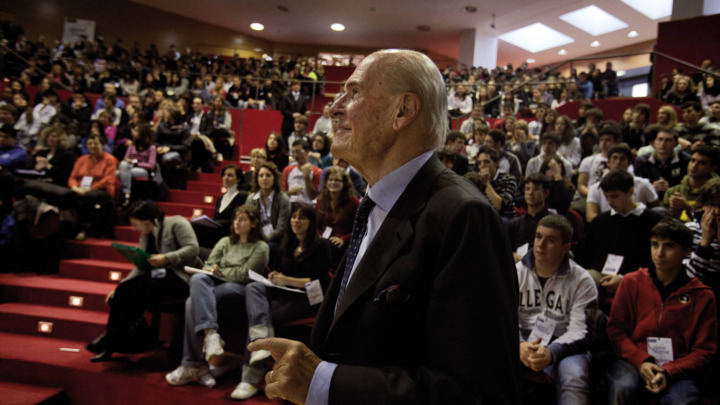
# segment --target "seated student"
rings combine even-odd
[[[365,185],[366,185],[362,177],[359,172],[351,166],[346,160],[335,157],[333,157],[333,166],[338,166],[343,168],[347,172],[351,179],[354,190],[355,196],[359,198],[364,195]],[[323,170],[320,183],[320,188],[319,192],[323,191],[322,190],[326,173],[329,168]]]
[[[566,216],[575,192],[575,187],[565,174],[565,167],[560,156],[554,156],[543,163],[540,169],[540,173],[545,175],[549,179],[551,192],[548,198],[548,204],[549,208],[553,209],[560,214]]]
[[[691,277],[697,277],[706,285],[712,288],[716,298],[720,296],[720,234],[718,230],[720,226],[720,179],[715,178],[706,182],[699,192],[695,205],[696,209],[693,216],[693,221],[685,224],[693,233],[693,249],[687,264],[687,274]],[[720,300],[716,300],[716,304],[720,305]],[[717,312],[720,313],[720,307]]]
[[[24,149],[17,145],[17,140],[16,136],[17,132],[13,127],[2,127],[0,130],[0,171],[10,174],[14,173],[18,169],[24,169],[27,161],[27,154]]]
[[[518,120],[515,124],[510,141],[506,143],[504,149],[516,155],[520,161],[522,170],[525,171],[528,161],[538,153],[538,145],[537,141],[528,139],[528,123],[524,120]]]
[[[648,123],[650,115],[650,106],[644,103],[640,103],[635,106],[632,111],[632,117],[630,123],[622,127],[622,141],[628,144],[630,148],[636,151],[641,147],[645,145],[644,138],[644,130]]]
[[[314,207],[300,203],[295,203],[292,208],[291,229],[284,237],[279,258],[273,266],[268,278],[274,285],[304,289],[306,284],[319,279],[321,291],[326,292],[330,279],[328,275],[331,259],[330,244],[327,239],[321,238],[315,230],[317,226]],[[258,339],[275,336],[273,325],[278,325],[299,319],[314,316],[319,308],[319,303],[311,306],[306,295],[274,288],[268,288],[259,282],[252,282],[246,286],[246,309],[248,316],[248,343]],[[232,399],[247,399],[256,394],[257,390],[265,375],[265,359],[271,356],[269,351],[258,351],[252,353],[246,352],[242,373],[242,381],[231,394]]]
[[[68,135],[60,128],[51,126],[44,129],[41,133],[38,145],[30,158],[28,167],[39,172],[45,171],[44,180],[50,180],[54,185],[66,186],[68,178],[74,165],[75,160],[75,156],[68,148]]]
[[[596,153],[596,148],[598,140],[598,129],[603,119],[604,115],[603,111],[598,108],[590,108],[585,114],[585,121],[583,125],[576,129],[576,134],[580,141],[581,149],[581,160]]]
[[[639,157],[635,162],[634,167],[635,175],[641,177],[648,179],[652,184],[658,194],[659,198],[664,198],[665,191],[670,187],[679,184],[687,171],[687,164],[690,159],[689,155],[684,152],[675,152],[675,148],[678,144],[678,134],[673,130],[665,128],[660,128],[653,143],[654,149],[654,153],[647,156]]]
[[[135,231],[140,233],[139,247],[151,255],[148,261],[155,269],[151,273],[135,268],[105,299],[110,305],[110,312],[105,332],[95,340],[87,345],[88,350],[97,354],[91,361],[105,361],[110,359],[113,353],[121,348],[132,327],[139,321],[146,309],[151,308],[164,301],[175,299],[184,299],[188,294],[188,281],[190,277],[184,270],[185,266],[199,267],[203,263],[198,257],[199,246],[189,222],[181,216],[166,217],[153,201],[136,202],[131,208],[128,215],[130,223]]]
[[[195,381],[212,388],[216,383],[209,369],[208,363],[218,366],[222,365],[221,361],[224,353],[224,342],[219,333],[217,306],[223,299],[234,296],[244,298],[246,294],[245,284],[250,281],[248,274],[250,270],[262,273],[269,260],[269,248],[263,237],[259,210],[255,205],[245,204],[234,209],[230,235],[222,238],[215,246],[203,268],[212,272],[214,276],[199,273],[192,275],[189,281],[189,296],[186,302],[185,321],[185,334],[182,363],[178,368],[166,375],[167,382],[171,385],[183,385]]]
[[[591,278],[583,268],[569,258],[573,229],[568,220],[558,215],[548,215],[541,219],[537,227],[532,248],[516,265],[520,296],[518,312],[520,335],[520,359],[524,366],[535,372],[543,372],[552,378],[556,384],[559,404],[590,404],[590,356],[586,344],[590,335],[586,321],[586,310],[597,307],[597,291]],[[546,327],[540,329],[540,324]]]
[[[75,194],[74,204],[78,213],[78,225],[80,230],[76,237],[77,240],[84,240],[86,236],[86,228],[89,224],[89,214],[97,204],[109,203],[115,198],[117,159],[103,150],[104,138],[98,134],[91,134],[87,136],[85,144],[89,153],[77,159],[68,179],[68,185]]]
[[[702,145],[694,149],[687,167],[687,173],[678,185],[668,188],[663,200],[663,205],[668,208],[674,217],[686,222],[691,220],[694,206],[701,188],[710,180],[719,177],[715,172],[720,162],[720,152],[716,147],[712,146]]]
[[[712,358],[717,350],[717,323],[715,298],[711,290],[698,279],[689,279],[682,261],[691,253],[693,233],[680,222],[674,219],[666,219],[654,226],[650,233],[652,264],[647,268],[641,268],[626,275],[619,287],[612,306],[607,325],[607,334],[619,358],[613,362],[608,373],[609,404],[634,404],[646,402],[651,395],[662,403],[680,404],[699,403],[701,398],[697,383],[708,370]]]
[[[541,219],[550,214],[548,207],[547,201],[551,193],[551,181],[543,174],[539,173],[535,173],[525,179],[522,185],[522,189],[527,209],[526,213],[511,220],[508,226],[508,236],[516,264],[523,256],[517,253],[518,249],[525,245],[531,246],[535,235],[535,231],[538,223]]]
[[[526,177],[534,173],[538,173],[543,162],[547,160],[552,156],[558,156],[563,161],[563,165],[565,168],[565,176],[569,179],[572,174],[572,164],[564,158],[557,154],[557,151],[560,144],[560,137],[553,132],[547,132],[541,136],[541,150],[540,154],[530,159],[528,162],[525,173]]]
[[[254,174],[254,172],[258,170],[261,164],[267,161],[267,152],[262,148],[253,148],[250,153],[250,170],[243,173],[243,180],[240,184],[241,189],[248,191],[252,190],[252,185]]]
[[[465,136],[459,131],[453,130],[448,133],[446,139],[445,147],[455,154],[454,164],[450,167],[453,171],[461,176],[468,172],[469,168],[468,158],[465,154]]]
[[[131,198],[132,179],[137,178],[147,179],[156,176],[161,176],[161,173],[155,173],[157,152],[154,143],[154,135],[149,124],[143,123],[132,129],[132,141],[126,150],[124,158],[119,164],[116,175],[120,180],[123,193],[123,207],[130,206]]]
[[[542,133],[542,129],[544,121],[545,114],[548,109],[547,105],[543,103],[538,103],[534,111],[535,116],[536,120],[529,123],[528,126],[529,131],[528,136],[531,139],[540,139]]]
[[[331,141],[324,133],[317,133],[312,136],[312,150],[309,154],[310,161],[317,165],[322,169],[332,166],[333,158],[332,154],[330,153]]]
[[[589,187],[586,209],[586,218],[588,223],[592,222],[595,217],[603,212],[609,211],[611,208],[600,188],[600,183],[596,182]],[[619,144],[612,147],[608,152],[608,158],[607,165],[609,170],[622,170],[626,171],[632,166],[634,159],[632,152],[628,146],[624,144]],[[635,202],[642,203],[651,208],[661,205],[657,194],[648,180],[640,177],[634,176],[634,181],[633,185],[634,191],[633,198]]]
[[[335,268],[347,249],[347,245],[352,234],[352,228],[355,215],[360,203],[355,194],[351,180],[346,170],[341,167],[335,166],[328,168],[325,172],[324,182],[321,193],[317,200],[315,207],[317,214],[317,232],[332,243],[333,258],[332,263]]]
[[[485,123],[484,116],[484,109],[482,103],[475,103],[472,108],[470,117],[463,122],[460,127],[460,132],[467,136],[472,134],[474,130],[474,122],[480,122]]]
[[[292,146],[295,141],[299,140],[303,140],[310,144],[311,140],[307,132],[308,122],[308,117],[304,115],[300,115],[294,118],[294,131],[289,135],[287,144]]]
[[[493,129],[484,137],[484,145],[492,148],[496,150],[500,156],[498,168],[499,173],[506,173],[512,175],[519,184],[522,178],[522,171],[519,159],[512,153],[504,150],[504,146],[506,138],[505,134],[501,130]]]
[[[515,215],[513,199],[517,190],[517,182],[513,176],[498,171],[499,154],[495,149],[484,146],[480,149],[477,158],[478,173],[469,172],[464,176],[471,180],[488,199],[493,207],[499,212],[505,224]]]
[[[316,198],[322,172],[320,168],[310,162],[308,157],[309,145],[305,140],[299,139],[291,145],[291,153],[296,163],[286,166],[282,173],[282,183],[283,189],[290,197],[290,202],[299,202],[310,203]]]
[[[233,215],[236,208],[246,203],[249,194],[241,188],[243,173],[241,167],[234,165],[228,165],[223,167],[221,174],[223,187],[227,191],[216,198],[216,202],[215,209],[213,213],[213,220],[219,223],[222,226],[218,228],[204,225],[192,220],[192,227],[196,234],[200,246],[204,248],[210,248],[216,245],[221,238],[229,235],[230,230],[233,220]],[[193,214],[193,220],[201,215]]]
[[[608,170],[607,166],[608,154],[609,149],[620,142],[620,128],[616,123],[609,121],[605,121],[597,126],[596,130],[599,147],[599,153],[595,153],[583,159],[580,164],[577,181],[577,192],[572,208],[581,213],[585,212],[588,193],[590,186],[598,182]]]
[[[253,204],[260,208],[261,216],[261,220],[263,233],[271,248],[276,247],[282,239],[284,234],[287,232],[289,225],[291,202],[287,194],[281,190],[281,176],[275,164],[269,161],[261,164],[254,174],[252,193],[247,198],[245,204]]]
[[[282,136],[278,132],[272,131],[267,138],[265,148],[267,155],[267,160],[274,163],[281,173],[288,164],[289,159],[286,151],[286,147]]]
[[[648,235],[652,227],[662,219],[661,215],[634,200],[634,178],[625,170],[613,170],[603,177],[599,185],[612,210],[597,215],[589,227],[580,255],[581,262],[597,282],[601,292],[612,296],[624,275],[640,267],[649,265],[650,260]],[[600,272],[606,267],[615,269],[615,274],[604,274]],[[610,258],[616,262],[607,262],[609,255],[614,255]]]
[[[693,101],[682,104],[681,109],[684,122],[678,125],[677,131],[679,136],[679,140],[685,149],[689,148],[697,142],[703,142],[706,144],[711,144],[707,138],[715,135],[717,128],[711,125],[699,122],[703,115],[703,111],[699,102]]]
[[[162,122],[157,126],[156,141],[156,151],[160,158],[161,165],[164,167],[171,167],[180,164],[191,147],[192,139],[189,128],[184,121],[182,114],[178,109],[173,107],[168,111],[167,122]]]
[[[468,161],[475,161],[475,158],[481,146],[483,146],[485,137],[489,132],[489,127],[485,122],[477,121],[477,125],[474,126],[470,135],[470,139],[468,139],[468,144],[465,149],[467,155]]]
[[[566,115],[560,115],[555,122],[554,129],[556,133],[560,136],[561,142],[560,146],[558,149],[558,153],[572,164],[574,169],[578,167],[581,159],[580,142],[576,136],[572,126],[572,120]]]

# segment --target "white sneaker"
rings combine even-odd
[[[238,357],[234,354],[226,351],[223,355],[214,357],[215,364],[210,364],[209,369],[211,374],[215,377],[219,377],[223,375],[228,372],[235,370],[239,368]]]
[[[221,356],[224,352],[223,348],[225,344],[218,333],[212,333],[205,336],[204,340],[203,351],[206,361],[210,362],[213,358],[217,356]]]
[[[256,394],[258,390],[255,386],[245,382],[241,382],[233,391],[231,394],[231,398],[239,400],[244,400],[250,398]]]
[[[168,373],[165,378],[170,385],[177,386],[184,385],[194,381],[211,388],[215,386],[216,382],[211,374],[207,364],[199,367],[188,367],[180,366],[172,372]]]
[[[267,358],[271,357],[271,352],[267,350],[260,350],[251,353],[249,364],[250,365],[252,366],[267,359]]]

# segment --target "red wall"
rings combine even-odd
[[[720,65],[720,41],[715,40],[720,36],[720,14],[705,16],[682,20],[658,23],[658,30],[656,51],[693,64],[699,66],[703,59],[711,58],[716,65]],[[671,73],[673,68],[680,67],[685,73],[692,73],[690,69],[664,58],[656,56],[655,67],[654,89],[658,88],[661,75]]]

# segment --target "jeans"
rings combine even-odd
[[[564,358],[557,364],[550,365],[544,370],[546,374],[550,376],[556,384],[557,394],[557,403],[561,405],[566,404],[589,404],[590,369],[591,357],[592,356],[588,353],[569,356]]]
[[[133,167],[132,164],[125,161],[121,161],[118,167],[116,174],[120,181],[122,187],[122,191],[127,194],[131,193],[132,178],[143,178],[147,179],[149,175],[147,170],[139,167]]]
[[[161,155],[161,162],[162,166],[165,166],[176,165],[182,162],[182,157],[179,152],[171,151]]]
[[[184,343],[182,365],[186,367],[199,367],[206,361],[203,356],[204,334],[204,329],[218,329],[216,304],[224,298],[232,295],[239,296],[242,300],[245,295],[245,285],[227,282],[204,274],[194,274],[190,280],[190,296],[186,302]]]
[[[639,371],[625,359],[618,359],[612,364],[608,373],[609,391],[609,396],[608,403],[612,405],[633,404],[647,402],[650,394],[645,387],[645,383],[640,376]],[[694,381],[690,380],[680,380],[672,383],[661,393],[660,404],[664,405],[685,404],[690,404],[699,403],[701,396],[699,391]]]

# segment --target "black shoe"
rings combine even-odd
[[[108,350],[109,351],[104,351],[91,358],[91,362],[95,363],[96,362],[100,362],[111,361],[113,352]]]
[[[109,341],[110,340],[107,332],[105,332],[94,340],[86,345],[86,349],[91,352],[96,353],[101,353],[106,351],[108,347]]]

